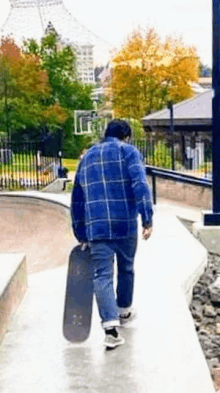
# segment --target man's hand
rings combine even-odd
[[[148,228],[143,228],[142,235],[142,239],[146,240],[151,236],[153,228],[152,227],[152,226]]]

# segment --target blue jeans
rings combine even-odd
[[[119,309],[126,309],[130,307],[133,299],[134,279],[134,258],[137,246],[137,236],[124,239],[112,240],[103,240],[90,242],[91,254],[94,265],[94,286],[96,298],[103,328],[113,327],[119,325]],[[117,282],[116,297],[115,294],[113,285],[114,275],[114,257],[115,253],[117,258]]]

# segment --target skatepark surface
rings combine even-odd
[[[8,197],[0,196],[0,253],[8,252],[25,253],[27,260],[28,274],[33,273],[54,267],[67,262],[69,252],[73,247],[77,243],[72,234],[69,220],[69,211],[65,215],[59,205],[55,205],[45,201],[44,203],[34,198],[29,199],[27,204],[27,199],[21,197],[17,199],[14,193],[14,199]]]
[[[67,258],[69,251],[76,243],[71,233],[68,218],[59,208],[54,208],[47,200],[51,198],[68,207],[70,195],[43,196],[39,193],[32,193],[30,198],[20,201],[2,200],[0,219],[1,238],[0,242],[1,252],[23,252],[27,254],[28,270],[28,289],[18,309],[0,346],[0,393],[7,393],[104,393],[214,393],[214,389],[205,359],[198,341],[186,300],[188,282],[183,276],[192,279],[192,274],[188,273],[196,256],[205,257],[204,249],[179,221],[177,215],[193,221],[200,220],[200,210],[182,208],[173,204],[159,203],[155,210],[154,232],[151,238],[146,242],[140,239],[135,263],[136,267],[136,276],[134,305],[137,309],[138,317],[129,328],[120,329],[126,344],[108,352],[103,346],[104,334],[100,324],[96,303],[94,305],[91,333],[89,339],[82,344],[72,344],[66,341],[62,334],[62,326],[67,268]],[[47,199],[45,203],[34,201],[34,197]],[[186,258],[184,253],[189,245],[190,251]]]

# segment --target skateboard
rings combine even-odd
[[[68,341],[75,342],[81,342],[87,339],[90,333],[92,312],[93,298],[94,287],[93,286],[93,266],[90,253],[90,248],[88,247],[83,250],[81,246],[77,245],[72,251],[69,258],[68,274],[67,278],[63,326],[63,332],[64,336]]]

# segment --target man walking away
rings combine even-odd
[[[137,244],[137,220],[138,212],[141,216],[143,229],[142,234],[143,239],[148,239],[152,231],[152,217],[153,213],[152,196],[146,178],[145,168],[139,151],[133,146],[127,143],[131,137],[131,128],[127,122],[115,119],[108,124],[103,141],[90,148],[83,157],[79,165],[76,175],[72,194],[71,209],[72,224],[74,233],[79,242],[88,244],[91,249],[91,254],[94,265],[94,285],[97,302],[102,325],[105,331],[104,346],[113,348],[124,343],[123,339],[116,328],[122,326],[134,319],[135,311],[132,307],[134,284],[134,260]],[[117,282],[116,297],[113,286],[114,258],[115,253],[117,258]]]

